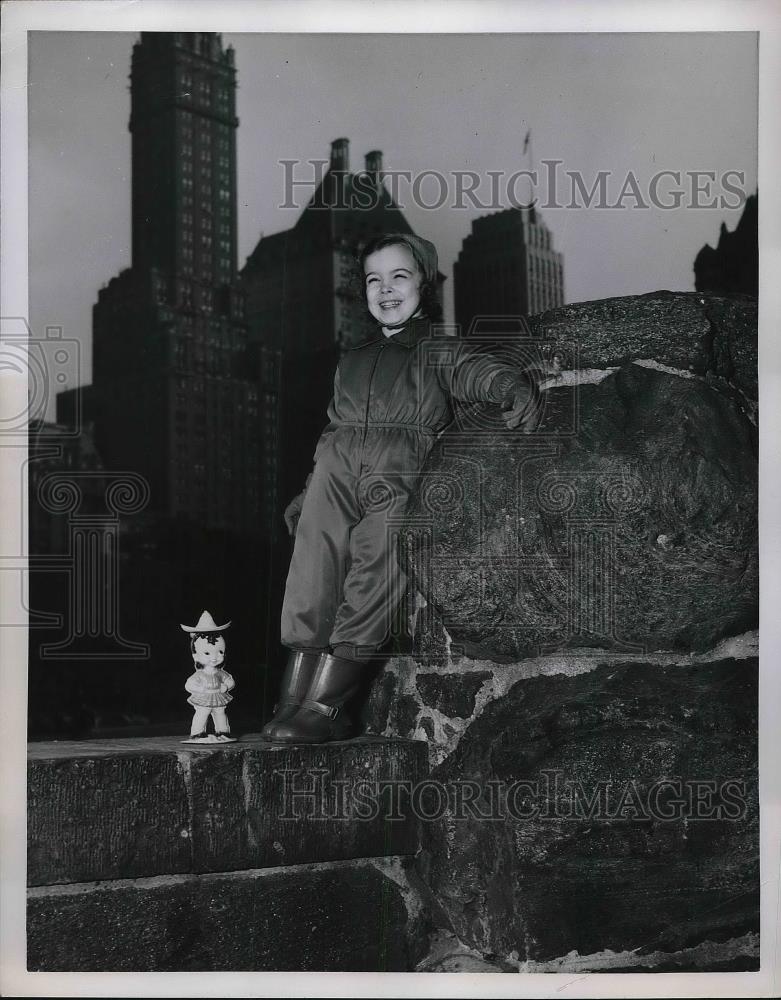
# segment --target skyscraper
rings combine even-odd
[[[154,511],[211,528],[258,532],[259,484],[258,480],[259,418],[257,373],[248,374],[248,346],[243,297],[237,282],[235,66],[232,48],[223,49],[219,34],[143,32],[133,51],[131,75],[132,191],[132,265],[100,290],[93,312],[93,385],[89,394],[88,414],[95,422],[98,448],[107,468],[138,471],[149,480]],[[60,401],[63,415],[72,407],[66,397]]]
[[[554,249],[552,235],[536,208],[511,208],[473,220],[471,233],[465,238],[454,268],[455,319],[465,334],[476,319],[490,320],[499,332],[504,317],[508,331],[512,329],[512,317],[527,316],[564,304],[563,257]]]

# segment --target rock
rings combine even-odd
[[[545,963],[525,962],[521,970],[526,973],[620,972],[725,972],[756,971],[759,967],[760,949],[759,933],[748,932],[740,937],[723,942],[705,941],[691,948],[682,949],[676,952],[645,952],[641,955],[636,951],[617,953],[610,950],[591,955],[580,955],[574,950],[561,958]]]
[[[411,507],[402,561],[451,640],[469,656],[507,662],[568,646],[596,646],[631,651],[708,649],[720,639],[757,626],[757,432],[741,403],[705,382],[628,362],[617,370],[587,384],[561,381],[545,391],[546,412],[541,428],[531,436],[505,430],[496,407],[476,407],[440,436],[425,466],[422,485]],[[418,638],[420,649],[442,644],[435,634]]]
[[[385,729],[397,687],[397,679],[391,672],[383,672],[371,682],[370,691],[371,697],[361,707],[359,719],[366,733],[380,735]]]
[[[730,382],[753,400],[757,400],[757,299],[745,295],[721,296],[705,293],[655,292],[646,295],[622,297],[571,304],[530,317],[530,326],[534,337],[567,347],[573,352],[576,368],[607,368],[637,359],[652,359],[662,364]]]
[[[30,971],[368,971],[412,971],[422,957],[427,939],[427,911],[417,896],[417,877],[409,865],[392,858],[385,862],[351,861],[196,876],[166,876],[114,882],[38,887],[29,891],[27,918],[28,967]]]
[[[441,713],[451,717],[468,718],[474,713],[476,696],[486,680],[493,676],[490,672],[483,671],[467,675],[455,674],[417,673],[417,686],[424,704],[435,708]]]
[[[453,933],[441,928],[432,933],[427,955],[415,968],[415,972],[436,973],[472,972],[489,973],[514,973],[518,971],[516,966],[510,963],[496,961],[494,957],[487,957],[463,945]]]
[[[418,710],[417,702],[414,697],[408,694],[402,694],[391,706],[390,716],[391,720],[390,724],[394,732],[405,733],[407,738],[411,737],[415,729]]]
[[[671,665],[612,662],[572,676],[538,676],[516,682],[505,695],[487,704],[431,778],[448,791],[445,813],[424,825],[424,876],[447,923],[466,947],[507,960],[545,962],[576,951],[581,955],[638,949],[637,966],[646,952],[674,953],[705,941],[725,942],[758,929],[757,659]]]

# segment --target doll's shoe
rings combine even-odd
[[[184,743],[201,742],[206,741],[210,738],[206,731],[202,731],[202,732],[195,734],[190,735],[187,739],[182,741]]]
[[[262,739],[270,740],[274,738],[275,728],[295,715],[308,691],[322,654],[318,652],[307,652],[293,650],[290,654],[282,680],[279,699],[274,708],[274,716],[262,729],[260,735]]]
[[[229,732],[217,732],[215,735],[220,742],[235,742],[236,738],[232,736]]]
[[[352,724],[344,709],[345,704],[358,692],[366,667],[364,663],[340,658],[329,654],[323,654],[313,677],[307,694],[300,707],[288,720],[275,726],[272,738],[273,742],[290,743],[321,743],[348,738],[352,730]]]

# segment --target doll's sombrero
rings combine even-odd
[[[212,616],[208,611],[204,610],[195,626],[188,626],[180,623],[181,629],[189,633],[205,633],[222,632],[231,625],[231,621],[221,625],[216,624]]]

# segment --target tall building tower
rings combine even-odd
[[[694,261],[695,291],[723,294],[741,293],[758,296],[759,249],[758,242],[758,193],[747,198],[741,217],[733,231],[728,231],[725,222],[721,223],[719,239],[715,249],[706,243],[699,251]]]
[[[132,134],[132,265],[101,289],[93,313],[93,384],[87,396],[89,415],[95,422],[98,448],[107,468],[139,471],[149,480],[154,511],[207,527],[253,533],[259,531],[259,395],[256,377],[247,375],[248,341],[243,299],[237,276],[235,67],[233,49],[223,49],[219,34],[143,32],[132,53],[130,130]],[[63,415],[70,409],[68,398],[61,399]]]
[[[465,334],[476,319],[490,318],[527,316],[564,304],[563,257],[554,249],[552,235],[534,207],[529,209],[512,208],[473,220],[471,233],[464,239],[458,258],[454,265],[454,287],[455,319]]]
[[[341,351],[365,338],[376,325],[369,317],[355,279],[356,254],[374,236],[390,232],[412,233],[412,228],[382,182],[382,153],[376,149],[366,153],[363,171],[350,172],[348,138],[338,138],[331,143],[329,168],[303,208],[293,228],[261,238],[240,272],[246,299],[250,340],[263,347],[261,353],[266,372],[276,371],[279,422],[278,451],[264,450],[262,481],[267,484],[276,475],[278,513],[263,512],[264,524],[270,520],[284,531],[281,510],[302,487],[309,471],[316,440],[326,422],[326,410],[332,390],[334,371]],[[263,379],[265,407],[275,398],[267,376]]]

